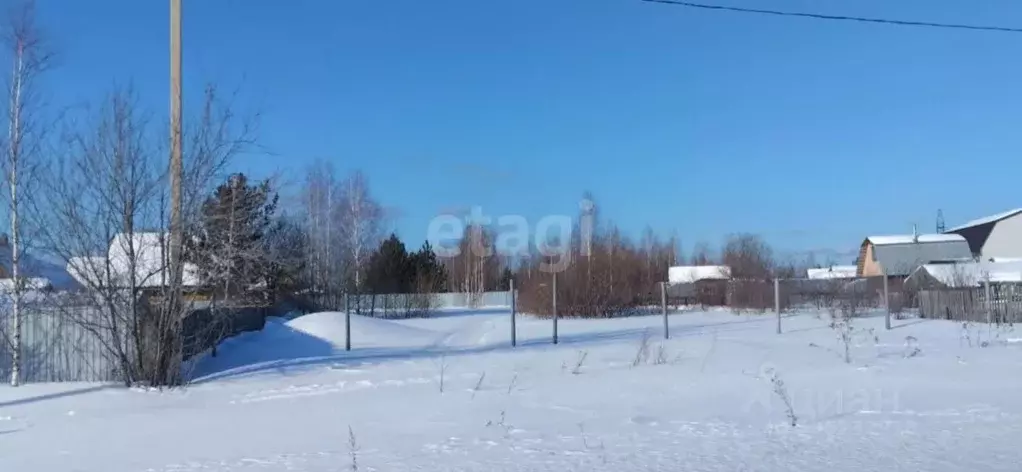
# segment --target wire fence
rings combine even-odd
[[[381,318],[399,318],[428,317],[438,311],[454,309],[510,308],[513,298],[510,291],[492,291],[488,292],[455,292],[433,293],[391,294],[352,294],[347,297],[346,305],[351,313]]]
[[[878,277],[861,278],[821,279],[747,279],[707,280],[686,284],[674,284],[668,288],[669,304],[673,306],[686,305],[726,307],[736,311],[766,312],[779,309],[783,311],[822,310],[853,301],[863,308],[879,308],[887,306],[895,313],[918,305],[917,298],[910,292],[905,290],[901,279]]]

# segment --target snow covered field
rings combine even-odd
[[[883,316],[857,320],[851,365],[843,361],[843,346],[826,320],[805,313],[784,318],[784,334],[776,335],[774,316],[692,312],[671,315],[672,339],[663,343],[660,317],[560,321],[561,344],[549,345],[550,321],[519,317],[519,348],[508,348],[509,322],[507,312],[448,313],[435,319],[388,321],[353,317],[353,352],[344,353],[344,316],[333,312],[310,315],[227,341],[216,358],[206,358],[195,367],[196,384],[182,390],[159,392],[92,384],[52,384],[0,389],[0,471],[50,472],[345,471],[451,471],[880,471],[944,472],[1017,470],[1022,462],[1022,347],[1009,332],[973,326],[965,339],[961,325],[942,321],[894,320],[895,330],[883,330]],[[786,394],[799,424],[791,428],[784,402],[777,392]],[[637,356],[644,333],[649,333],[648,356]],[[769,380],[773,371],[785,387]]]

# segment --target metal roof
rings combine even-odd
[[[972,253],[966,240],[960,236],[956,239],[933,242],[922,242],[922,237],[918,243],[887,244],[877,244],[873,241],[873,254],[876,260],[890,276],[907,276],[920,266],[931,262],[968,259],[972,257]]]
[[[986,224],[998,222],[999,221],[1016,215],[1022,212],[1022,208],[1017,208],[1008,211],[973,220],[961,225],[949,229],[945,232],[952,232]]]
[[[942,242],[967,241],[963,236],[956,234],[920,234],[918,235],[900,235],[872,236],[868,237],[869,241],[876,245],[908,244],[919,243],[937,243]]]

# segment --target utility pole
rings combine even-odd
[[[182,85],[181,70],[182,66],[181,35],[181,0],[170,0],[170,152],[170,185],[171,189],[170,254],[169,268],[171,272],[169,292],[168,316],[175,320],[172,326],[179,328],[180,313],[182,298],[182,267],[181,263],[183,239],[182,214],[182,176],[183,172],[182,153]],[[176,330],[173,335],[180,339],[180,331]],[[173,362],[180,361],[174,357]]]

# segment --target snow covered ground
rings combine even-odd
[[[64,472],[339,471],[357,469],[363,471],[855,471],[919,471],[942,472],[1018,470],[1022,457],[1022,349],[1009,331],[973,326],[965,337],[961,325],[942,321],[895,320],[895,330],[884,331],[882,317],[857,319],[851,365],[843,361],[843,347],[826,320],[807,313],[784,318],[784,334],[776,335],[773,315],[736,315],[721,311],[672,314],[672,339],[664,343],[658,316],[605,320],[561,320],[559,346],[550,345],[550,321],[519,317],[519,347],[510,349],[508,313],[492,310],[472,313],[447,313],[435,319],[392,321],[352,317],[354,351],[344,353],[344,318],[340,313],[324,313],[270,323],[265,330],[226,341],[216,358],[205,358],[194,367],[195,384],[183,390],[157,392],[95,384],[48,384],[0,389],[0,471]],[[775,391],[785,392],[799,424],[791,428],[784,402]],[[634,366],[644,334],[649,333],[649,355]],[[784,382],[781,388],[770,380],[771,372]]]

